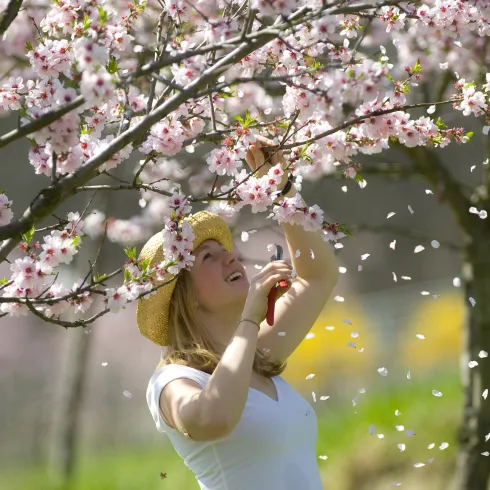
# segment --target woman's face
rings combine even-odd
[[[190,273],[194,287],[197,302],[200,308],[209,312],[218,312],[228,305],[243,304],[246,299],[249,288],[249,283],[244,266],[238,261],[236,251],[228,252],[223,245],[214,240],[205,240],[194,251],[195,258],[194,265],[190,268]],[[242,278],[229,282],[225,281],[232,273],[237,271],[242,273]]]

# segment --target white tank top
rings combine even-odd
[[[177,430],[167,425],[161,416],[159,405],[159,398],[162,390],[169,382],[178,378],[189,378],[204,388],[210,377],[208,373],[186,366],[171,364],[156,371],[151,378],[147,390],[147,402],[158,431],[166,433],[176,451],[183,459],[185,464],[195,475],[201,490],[323,490],[316,457],[316,442],[318,434],[318,424],[315,412],[310,404],[280,376],[272,377],[278,396],[277,402],[257,389],[250,388],[246,404],[241,419],[232,432],[223,438],[207,442],[194,441],[186,438]]]

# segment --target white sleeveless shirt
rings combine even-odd
[[[250,387],[242,417],[232,432],[220,439],[204,442],[187,439],[177,430],[167,425],[161,416],[159,405],[159,398],[162,390],[169,382],[178,378],[189,378],[204,388],[211,375],[199,370],[186,366],[170,364],[156,371],[151,378],[147,390],[147,402],[158,431],[166,433],[176,451],[183,459],[185,464],[195,475],[201,490],[323,490],[316,457],[316,442],[318,434],[318,424],[315,412],[310,404],[280,376],[271,378],[276,388],[278,400],[276,401],[258,390]]]

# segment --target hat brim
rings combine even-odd
[[[174,275],[168,274],[157,285],[175,278],[171,282],[157,289],[155,293],[151,293],[138,300],[136,315],[137,326],[142,334],[158,345],[163,346],[170,346],[169,319],[170,302],[178,279]],[[228,252],[233,250],[233,239],[228,225],[222,217],[208,211],[201,211],[185,219],[191,225],[195,236],[192,249],[193,252],[205,240],[215,240],[222,244]],[[159,232],[152,236],[144,246],[138,258],[144,260],[150,259],[150,267],[163,261],[163,233]]]

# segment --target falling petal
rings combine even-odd
[[[476,361],[470,361],[468,364],[469,368],[471,369],[477,366],[478,366],[478,362]]]
[[[359,272],[363,270],[363,266],[362,265],[358,265],[358,270]]]
[[[431,246],[436,249],[440,247],[440,243],[436,240],[432,240],[431,242]]]
[[[286,332],[282,331],[277,333],[279,334],[277,335],[281,336],[285,336],[286,334]]]
[[[470,297],[469,300],[470,304],[471,302],[472,307],[474,307],[476,303],[477,302],[473,299],[475,298]]]
[[[481,453],[482,455],[487,457],[490,456],[490,452],[486,451]]]
[[[130,399],[132,398],[132,394],[128,391],[127,390],[123,392],[123,395],[128,398]]]
[[[333,326],[326,326],[325,329],[328,330],[333,330],[336,328]]]
[[[414,215],[414,211],[410,205],[408,205],[408,209],[412,215],[413,213]]]
[[[345,194],[348,190],[347,186],[342,186],[341,189]]]
[[[485,389],[483,393],[482,392],[482,396],[486,401],[488,394],[488,389]]]
[[[422,334],[416,334],[416,337],[419,339],[424,340],[425,338],[426,337]]]
[[[419,468],[425,466],[425,464],[420,462],[416,463],[414,465],[415,468]]]
[[[315,374],[313,373],[308,375],[307,375],[305,379],[308,380],[312,379],[313,377],[314,379]]]
[[[366,389],[365,388],[361,388],[357,391],[362,394],[366,393]]]
[[[435,105],[431,105],[427,110],[428,115],[429,114],[431,114],[435,113],[436,109],[436,106]]]
[[[391,212],[387,215],[387,219],[388,219],[395,215],[397,213],[393,212]]]
[[[352,341],[349,341],[347,345],[348,345],[349,347],[356,348],[356,343]]]
[[[352,325],[352,321],[351,321],[348,319],[343,319],[342,322],[347,324]]]
[[[478,355],[480,358],[484,358],[488,357],[488,352],[487,352],[483,350],[481,350]]]
[[[453,279],[453,285],[454,287],[458,287],[458,289],[461,285],[461,281],[460,278],[457,277]]]
[[[344,267],[340,267],[338,268],[339,272],[340,273],[345,274],[347,271],[348,270]]]
[[[428,189],[426,189],[425,192],[428,196],[428,194],[433,194],[432,190]]]
[[[357,332],[352,332],[351,334],[351,338],[358,338],[360,334]]]
[[[108,363],[107,362],[103,362],[100,364],[104,367],[108,365]]]
[[[430,295],[430,292],[426,291],[422,291],[421,294],[422,295],[426,296]]]
[[[357,351],[360,353],[364,352],[364,347],[363,347]]]
[[[336,249],[340,249],[344,248],[344,245],[342,243],[338,242],[336,244],[335,242],[334,248]]]
[[[435,460],[435,458],[429,458],[427,461],[428,464],[430,464],[434,462]]]
[[[298,250],[300,249],[296,250],[295,254],[295,258],[298,258],[301,254],[300,250]]]
[[[407,373],[407,379],[411,380],[409,379],[411,379],[411,374],[410,369]]]
[[[400,482],[395,482],[391,484],[391,487],[398,487],[402,485],[402,483]]]
[[[395,416],[400,416],[401,414],[401,413],[397,408],[395,411]]]
[[[315,255],[313,250],[311,248],[310,251],[310,255],[312,259],[315,259]]]
[[[314,402],[316,403],[316,393],[314,392],[312,392],[312,397]]]
[[[357,395],[353,398],[352,402],[353,406],[356,406],[358,401],[358,395]]]
[[[406,431],[405,429],[405,434],[407,437],[411,437],[416,435],[414,431],[412,430],[407,429]]]
[[[384,434],[377,434],[377,437],[380,439],[384,439]]]
[[[421,246],[423,245],[419,245],[415,247],[414,252],[414,253],[418,253],[426,249],[424,248],[426,247]]]
[[[345,300],[345,298],[341,296],[338,295],[334,297],[334,300],[338,302],[344,302]]]
[[[330,396],[321,396],[320,399],[322,401],[326,400],[330,398]]]
[[[435,447],[435,443],[432,443],[428,445],[428,449],[433,449]]]
[[[369,433],[370,435],[374,435],[376,431],[376,429],[375,425],[370,425],[369,428]]]
[[[392,272],[393,276],[393,279],[396,283],[397,281],[397,277],[395,273],[396,272]]]
[[[325,455],[324,455],[320,455],[319,458],[323,460],[325,460],[329,457]]]
[[[247,242],[249,239],[249,233],[245,231],[242,231],[241,236],[241,241],[243,242]]]
[[[406,447],[406,445],[404,444],[399,444],[397,445],[398,449],[402,452],[405,451]]]
[[[386,368],[384,367],[378,368],[378,373],[382,376],[387,376],[388,374],[388,372]]]
[[[393,240],[390,244],[390,248],[393,250],[395,250],[396,242],[396,240]]]
[[[411,280],[411,277],[407,276],[402,276],[400,277],[404,280]]]
[[[444,394],[436,390],[432,390],[432,394],[437,397],[442,397],[443,395]]]
[[[305,337],[305,340],[308,340],[315,337],[316,335],[313,333],[312,332],[308,333]]]
[[[396,428],[396,430],[401,432],[405,430],[404,426],[402,425],[398,425],[394,427]]]
[[[363,261],[367,259],[370,255],[371,254],[365,254],[361,255],[361,260],[363,260]]]
[[[439,447],[440,450],[444,450],[449,447],[449,444],[447,442],[443,442]]]

